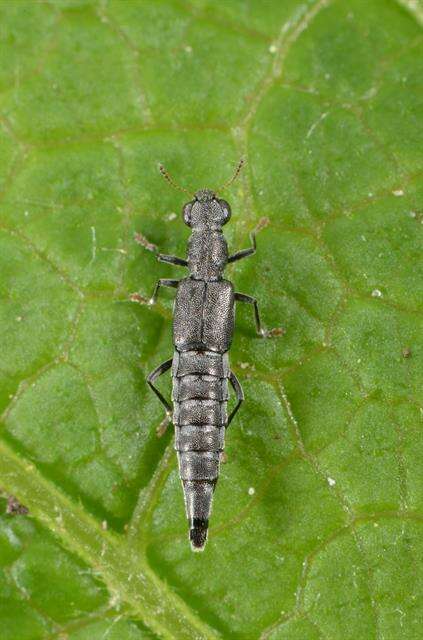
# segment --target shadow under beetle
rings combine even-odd
[[[203,550],[206,542],[213,495],[219,473],[220,458],[224,448],[225,429],[229,426],[244,399],[241,384],[230,368],[228,354],[234,330],[235,302],[243,302],[252,305],[257,333],[263,337],[282,335],[282,329],[265,330],[261,324],[257,301],[254,297],[235,291],[231,282],[222,277],[226,265],[251,255],[256,251],[255,231],[251,233],[251,247],[229,255],[227,244],[221,228],[231,217],[231,207],[225,200],[218,198],[214,191],[206,189],[196,192],[192,200],[183,207],[183,220],[192,230],[188,243],[188,259],[157,253],[157,260],[189,268],[190,275],[182,279],[159,279],[149,304],[154,304],[161,286],[177,288],[174,308],[173,329],[174,355],[155,369],[147,378],[148,384],[166,408],[168,422],[171,418],[175,428],[175,441],[189,527],[189,536],[193,551]],[[174,409],[154,384],[157,378],[171,368],[173,383],[172,397]],[[237,402],[231,413],[227,416],[228,381],[236,396]],[[174,183],[164,168],[160,165],[161,174],[175,187],[186,191]],[[241,159],[232,179],[223,186],[229,186],[238,175],[243,163]],[[144,245],[151,250],[153,245]]]

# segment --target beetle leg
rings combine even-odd
[[[252,246],[249,248],[241,250],[237,252],[228,258],[228,263],[231,263],[252,255],[256,253],[256,235],[254,230],[250,235]]]
[[[177,288],[178,284],[179,284],[179,280],[171,279],[159,279],[157,282],[152,296],[148,302],[151,305],[155,303],[159,292],[160,287],[164,287],[162,286]]]
[[[174,265],[183,266],[188,266],[188,264],[187,260],[180,258],[176,256],[169,255],[158,253],[157,256],[157,260],[163,262],[169,263]]]
[[[149,251],[155,254],[158,260],[160,261],[182,266],[188,266],[187,260],[174,256],[170,255],[162,254],[158,251],[158,247],[147,239],[142,233],[136,232],[135,235],[135,241]]]
[[[169,370],[172,364],[172,358],[161,364],[152,371],[147,378],[147,382],[150,387],[159,399],[164,406],[166,410],[166,415],[165,420],[161,423],[159,427],[160,435],[164,432],[163,426],[170,422],[172,410],[171,404],[166,400],[162,394],[153,383],[159,377],[164,373]]]
[[[244,399],[244,395],[242,387],[238,379],[235,374],[231,371],[229,376],[229,380],[237,398],[237,403],[236,405],[230,414],[228,418],[227,427],[229,425],[240,407]]]
[[[235,300],[241,302],[252,304],[254,308],[254,316],[256,328],[257,333],[261,336],[266,338],[269,337],[273,337],[283,335],[284,331],[282,328],[275,328],[270,330],[263,328],[261,324],[259,311],[257,299],[253,297],[245,294],[236,292],[235,295]]]

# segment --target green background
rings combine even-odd
[[[20,1],[2,0],[0,7],[0,324],[1,330],[0,401],[2,414],[0,443],[0,640],[139,640],[144,638],[282,640],[416,640],[422,636],[423,479],[421,421],[422,357],[422,91],[422,7],[416,0],[283,0]],[[255,336],[250,308],[239,310],[231,363],[248,397],[227,435],[227,457],[217,489],[209,541],[204,554],[191,553],[170,430],[160,439],[156,432],[163,410],[146,387],[145,374],[171,355],[171,290],[154,309],[128,300],[133,292],[148,297],[157,278],[186,273],[159,263],[132,239],[139,231],[166,253],[184,254],[188,232],[179,215],[185,196],[169,188],[156,172],[159,160],[190,190],[223,183],[241,155],[248,165],[226,196],[234,212],[226,231],[231,251],[248,246],[248,234],[263,216],[270,222],[258,235],[258,255],[227,269],[238,290],[258,297],[266,326],[284,326],[285,337],[265,341]],[[7,495],[15,495],[29,508],[30,516],[6,514]]]

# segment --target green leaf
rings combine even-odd
[[[421,5],[411,0],[285,0],[213,2],[206,0],[62,0],[51,2],[7,0],[0,5],[2,63],[0,70],[0,321],[2,340],[0,370],[0,624],[2,640],[114,640],[228,638],[255,640],[416,640],[421,637],[422,601],[423,442],[421,434],[422,344],[422,223]],[[270,220],[258,237],[258,254],[227,269],[238,290],[258,297],[266,326],[284,326],[285,336],[266,341],[255,336],[250,309],[239,309],[231,362],[244,387],[247,399],[227,435],[227,457],[216,492],[209,541],[204,554],[191,554],[171,434],[155,435],[164,412],[145,384],[146,374],[172,354],[171,328],[172,293],[164,293],[155,308],[131,301],[131,293],[147,299],[157,278],[185,272],[156,262],[153,255],[133,240],[137,231],[168,254],[184,255],[188,233],[179,216],[185,198],[158,177],[157,162],[163,162],[178,182],[190,190],[223,184],[241,155],[249,162],[227,197],[234,213],[225,231],[232,251],[247,246],[248,235],[262,217]],[[11,494],[30,510],[28,515],[11,514]]]

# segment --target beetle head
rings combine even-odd
[[[231,218],[231,210],[229,204],[224,200],[217,197],[214,191],[207,189],[203,189],[196,192],[193,199],[183,207],[183,221],[190,227],[197,230],[219,230]],[[163,177],[176,189],[189,193],[187,189],[176,184],[164,167],[160,163],[159,170]],[[223,184],[221,188],[226,188],[230,186],[240,173],[245,161],[241,158],[231,178]]]
[[[198,230],[203,229],[220,229],[231,218],[231,210],[229,204],[224,200],[217,198],[215,193],[210,190],[200,190],[195,195],[194,199],[185,205],[183,209],[183,218],[185,223],[190,227]]]

